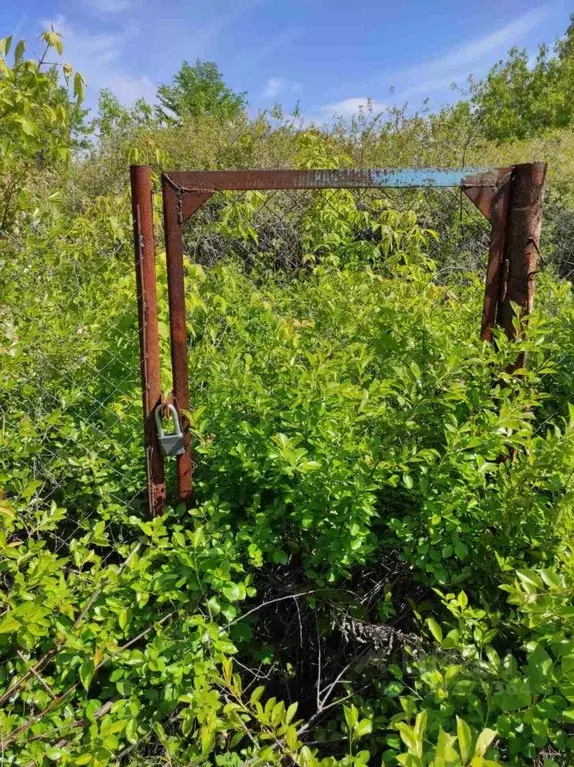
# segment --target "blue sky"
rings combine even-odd
[[[183,59],[193,62],[197,57],[217,62],[231,88],[247,91],[251,110],[268,107],[278,100],[290,109],[298,102],[304,116],[322,121],[335,114],[350,114],[369,97],[376,107],[407,102],[415,108],[428,96],[436,106],[456,98],[449,85],[454,81],[463,85],[468,75],[480,76],[514,44],[535,54],[539,42],[552,42],[566,30],[572,0],[554,0],[543,4],[530,0],[317,0],[76,0],[4,0],[0,9],[0,37],[12,33],[29,41],[31,49],[39,50],[38,33],[51,22],[64,36],[64,58],[83,74],[88,84],[88,106],[96,103],[98,89],[109,87],[125,105],[141,95],[152,101],[158,84],[169,81]]]

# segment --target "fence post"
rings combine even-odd
[[[177,481],[178,501],[185,503],[191,502],[193,489],[192,472],[191,439],[188,418],[179,411],[189,409],[188,364],[188,349],[185,298],[185,282],[182,238],[183,234],[184,212],[183,201],[164,174],[162,181],[163,204],[169,305],[171,353],[174,403],[179,414],[184,435],[184,453],[177,457]]]
[[[137,293],[139,329],[140,359],[144,429],[144,437],[148,491],[148,509],[151,517],[161,514],[165,505],[166,495],[163,459],[159,450],[154,415],[155,409],[161,400],[160,359],[153,222],[152,190],[151,169],[146,166],[131,165],[130,171]]]
[[[531,312],[533,305],[541,228],[545,178],[547,166],[541,162],[516,165],[513,170],[510,185],[503,260],[497,316],[497,324],[503,327],[508,338],[514,338],[516,334],[513,303],[519,307],[520,317],[526,316]],[[515,367],[522,367],[525,362],[524,354],[520,354]]]
[[[498,305],[501,292],[501,278],[503,267],[511,181],[509,175],[494,192],[490,203],[489,216],[492,224],[489,248],[489,254],[485,285],[481,331],[481,338],[488,341],[492,341],[494,328],[497,320]]]

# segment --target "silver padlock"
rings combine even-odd
[[[176,408],[171,404],[167,405],[174,423],[174,433],[166,435],[164,431],[161,416],[163,405],[159,404],[155,410],[155,417],[157,429],[159,446],[161,453],[164,457],[169,457],[181,455],[185,453],[184,438]]]

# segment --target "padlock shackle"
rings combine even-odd
[[[174,423],[174,436],[183,436],[183,434],[178,414],[174,405],[170,403],[167,405]],[[162,422],[162,411],[165,406],[161,403],[155,408],[155,418],[158,435],[161,439],[165,435]]]

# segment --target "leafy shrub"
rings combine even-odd
[[[445,286],[445,264],[468,265],[459,234],[469,225],[456,198],[443,208],[438,243],[420,197],[404,207],[371,199],[363,207],[348,193],[316,192],[289,225],[298,232],[299,270],[285,269],[256,218],[266,209],[260,195],[246,196],[239,208],[225,197],[205,224],[224,246],[225,259],[186,265],[196,491],[194,507],[169,509],[161,519],[145,520],[134,283],[127,195],[123,176],[126,158],[218,167],[264,164],[335,168],[415,159],[415,164],[466,160],[468,109],[463,105],[434,117],[403,117],[377,126],[367,118],[327,131],[301,131],[278,115],[222,121],[184,117],[179,126],[158,126],[144,103],[127,112],[105,95],[97,142],[73,169],[64,201],[52,195],[52,168],[16,202],[9,237],[0,240],[0,415],[0,578],[0,737],[4,762],[16,765],[173,765],[351,767],[373,764],[557,767],[572,763],[574,683],[572,528],[574,304],[570,285],[544,273],[526,337],[511,345],[499,334],[493,347],[477,340],[483,280],[471,272]],[[64,99],[53,78],[30,67],[19,82],[35,120],[52,119],[35,98]],[[3,168],[31,167],[12,135]],[[505,372],[519,351],[527,354],[528,368]],[[169,347],[162,307],[161,354],[167,362]],[[7,99],[14,83],[12,67],[0,90]],[[165,307],[165,273],[159,268],[160,306]]]

